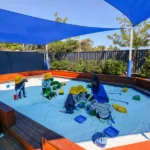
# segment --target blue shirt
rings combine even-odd
[[[104,103],[108,102],[109,99],[107,94],[104,88],[103,84],[99,84],[97,88],[96,88],[92,86],[92,91],[94,96],[94,100],[95,98],[98,102],[102,103]]]

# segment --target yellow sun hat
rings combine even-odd
[[[83,93],[81,92],[85,93],[88,91],[81,85],[78,85],[78,88],[77,86],[79,93]]]
[[[16,76],[14,80],[15,84],[18,84],[22,82],[23,80],[24,79],[20,76]]]
[[[44,80],[48,80],[48,79],[52,78],[52,77],[51,73],[48,73],[44,74]]]
[[[69,93],[71,94],[75,94],[73,95],[79,94],[78,88],[76,86],[72,86]]]

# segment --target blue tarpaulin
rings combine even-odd
[[[109,3],[113,6],[119,10],[129,18],[133,25],[134,26],[138,25],[141,22],[149,18],[150,16],[150,0],[104,0]]]
[[[113,30],[119,29],[117,28],[103,28],[89,27],[74,25],[61,23],[53,21],[47,20],[42,19],[29,16],[16,13],[13,12],[0,9],[0,21],[1,19],[0,26],[0,42],[10,42],[15,43],[34,44],[45,45],[52,42],[72,37],[82,35],[99,32]]]

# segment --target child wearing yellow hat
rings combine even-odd
[[[44,74],[44,79],[42,81],[42,87],[43,95],[48,87],[49,88],[50,88],[52,75],[50,74],[52,73],[48,73]]]
[[[79,93],[77,97],[79,98],[77,98],[79,102],[84,101],[85,103],[90,96],[91,95],[86,93],[89,92],[82,86],[84,85],[78,85],[77,89],[78,87],[78,91]]]
[[[75,106],[76,102],[76,98],[78,94],[79,94],[78,89],[76,86],[72,86],[70,90],[69,95],[68,94],[67,98],[65,102],[65,106],[66,110],[59,111],[62,112],[72,114],[73,114],[75,109],[76,109],[76,104]]]
[[[15,84],[15,90],[17,94],[19,97],[20,99],[21,97],[21,90],[23,93],[23,97],[26,97],[25,88],[25,82],[27,82],[27,79],[24,79],[20,76],[16,76],[14,80]]]

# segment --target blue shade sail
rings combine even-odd
[[[45,45],[52,42],[72,37],[82,35],[93,33],[107,31],[112,30],[116,30],[119,28],[102,28],[90,27],[74,25],[61,23],[53,21],[38,18],[29,16],[0,9],[0,42],[10,42],[15,43],[34,44]]]
[[[119,10],[125,15],[129,18],[133,25],[134,26],[138,25],[138,24],[147,19],[150,17],[150,0],[104,0]]]

